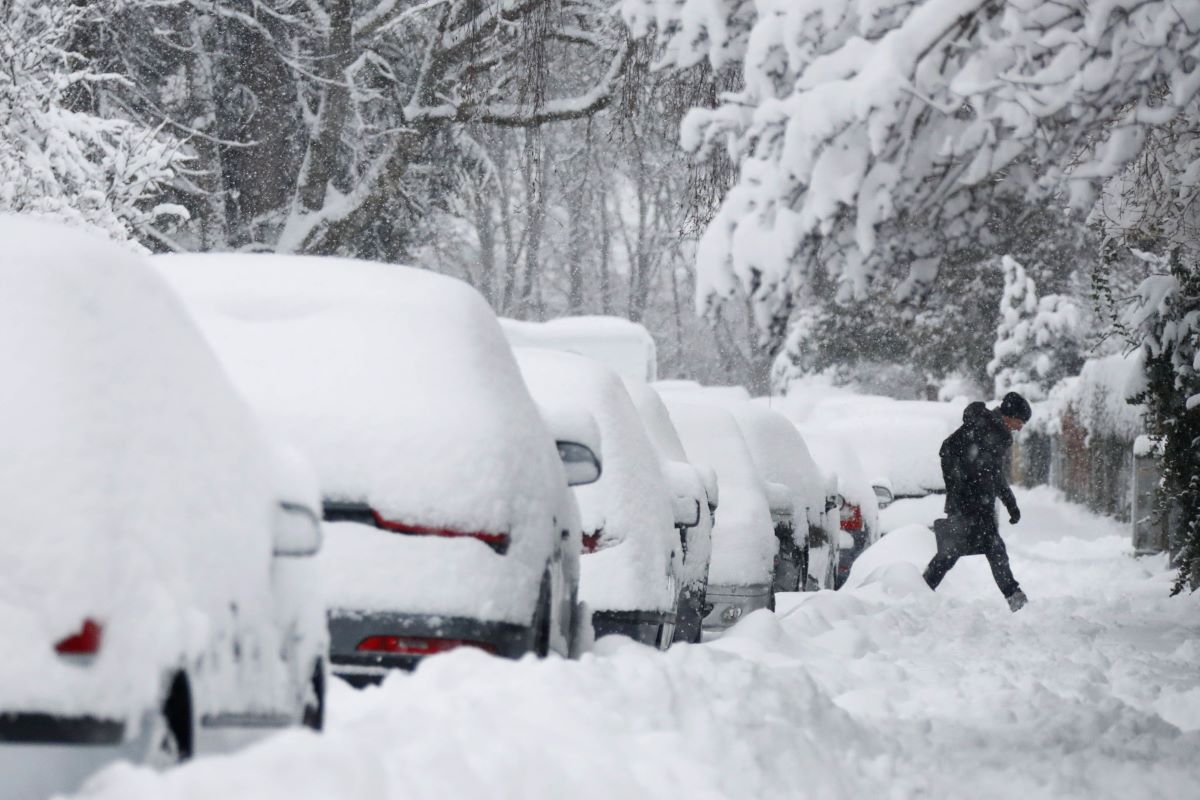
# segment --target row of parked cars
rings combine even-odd
[[[849,454],[826,454],[782,414],[740,392],[651,379],[588,350],[587,322],[574,324],[569,346],[524,327],[516,347],[478,292],[456,280],[417,269],[330,258],[221,254],[142,257],[77,231],[17,217],[0,218],[6,290],[0,296],[9,331],[0,341],[0,364],[11,381],[3,399],[7,442],[0,514],[0,637],[8,653],[0,665],[0,758],[67,783],[115,755],[165,764],[186,758],[221,730],[323,724],[328,675],[362,686],[437,653],[467,646],[503,656],[577,654],[595,637],[618,633],[659,648],[721,630],[755,609],[773,607],[776,592],[838,586],[854,556],[878,535],[876,493],[851,470],[830,468]],[[611,321],[592,326],[606,348],[615,347]],[[87,757],[60,761],[60,748],[86,744]]]

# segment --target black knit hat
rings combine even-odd
[[[1009,392],[1002,400],[1000,405],[999,412],[1002,416],[1018,419],[1024,422],[1028,422],[1032,415],[1032,410],[1029,403],[1020,395],[1015,392]]]

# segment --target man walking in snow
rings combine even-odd
[[[1011,525],[1020,520],[1020,511],[1006,477],[1007,456],[1012,443],[1012,432],[1019,431],[1032,415],[1029,403],[1017,393],[1011,391],[1003,399],[998,409],[988,409],[983,402],[973,402],[964,410],[963,425],[944,441],[939,449],[946,490],[945,512],[948,518],[934,523],[938,534],[938,552],[926,568],[924,578],[931,589],[935,589],[961,556],[980,554],[987,556],[995,581],[1014,612],[1026,605],[1027,599],[1012,573],[1005,544],[999,534],[995,502],[998,497],[1008,510]]]

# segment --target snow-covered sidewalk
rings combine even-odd
[[[109,800],[242,798],[304,800],[431,798],[621,798],[944,797],[999,798],[1196,797],[1200,789],[1200,597],[1169,598],[1170,577],[1161,561],[1132,559],[1125,526],[1086,514],[1045,489],[1017,494],[1025,516],[1019,527],[1003,526],[1017,577],[1032,601],[1026,609],[1010,615],[982,558],[963,559],[935,595],[925,587],[919,572],[934,550],[932,534],[921,525],[940,515],[940,498],[900,502],[883,514],[889,534],[860,560],[845,591],[784,596],[777,614],[757,611],[716,643],[657,651],[609,639],[581,661],[505,662],[472,651],[439,656],[411,675],[394,675],[380,688],[357,693],[341,687],[332,693],[329,730],[322,736],[290,730],[233,755],[203,758],[165,774],[119,764],[96,776],[81,796]]]

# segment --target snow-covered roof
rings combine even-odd
[[[554,319],[544,322],[530,322],[511,319],[501,319],[502,328],[514,347],[537,347],[575,353],[597,360],[624,377],[645,381],[654,381],[657,376],[657,349],[653,337],[643,325],[623,318],[608,316],[575,316]]]
[[[623,610],[661,610],[670,608],[674,599],[666,578],[680,565],[671,565],[673,552],[677,562],[681,560],[668,486],[658,456],[643,427],[635,407],[617,374],[597,361],[573,354],[535,348],[516,348],[516,355],[528,387],[543,408],[579,407],[590,413],[599,429],[603,452],[603,472],[598,482],[575,488],[585,533],[602,531],[600,543],[616,542],[582,558],[580,597],[594,609]]]
[[[212,636],[231,635],[230,603],[243,610],[237,622],[248,637],[270,631],[271,519],[280,498],[282,492],[306,492],[303,466],[288,467],[229,381],[177,297],[140,257],[114,244],[62,226],[11,216],[0,217],[0,320],[0,368],[8,384],[0,399],[4,455],[0,462],[0,634],[7,655],[0,662],[0,709],[113,715],[122,718],[158,705],[163,670],[184,658],[197,658]],[[87,675],[56,657],[52,644],[80,629],[86,617],[103,625],[102,647]]]
[[[478,541],[399,537],[365,529],[355,537],[376,556],[377,581],[364,574],[331,581],[338,603],[480,616],[517,621],[532,601],[553,534],[548,510],[556,507],[565,478],[552,439],[525,386],[493,313],[479,294],[461,281],[413,268],[342,259],[272,255],[209,254],[159,256],[152,260],[188,303],[240,389],[264,418],[312,458],[326,498],[367,502],[388,519],[419,525],[509,534],[513,544],[503,560]],[[330,536],[324,559],[334,572],[356,569],[349,536]],[[463,565],[448,556],[451,551],[476,562],[469,587],[462,584]],[[450,592],[455,605],[438,607],[430,598]],[[388,547],[376,547],[366,539],[386,536]],[[513,569],[526,568],[515,592]]]
[[[672,394],[663,397],[690,460],[711,465],[716,469],[720,483],[720,503],[716,512],[709,579],[710,585],[739,586],[769,583],[778,546],[764,485],[738,424],[729,412],[715,404],[690,402]]]

